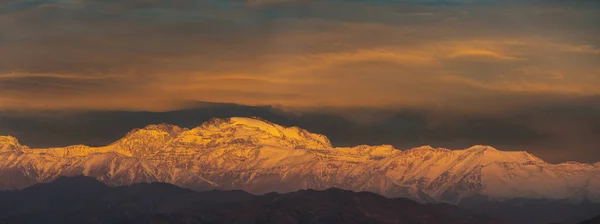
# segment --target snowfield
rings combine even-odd
[[[590,164],[572,162],[557,164],[550,164],[526,152],[500,151],[489,146],[476,146],[461,150],[452,150],[425,146],[402,151],[387,145],[377,146],[333,147],[327,137],[295,127],[285,127],[255,118],[243,118],[236,117],[228,119],[213,119],[191,130],[167,124],[153,125],[131,131],[123,138],[107,146],[93,147],[78,145],[61,148],[33,149],[20,145],[14,137],[0,135],[0,190],[19,189],[41,182],[49,182],[61,176],[87,175],[111,185],[127,185],[143,182],[164,182],[197,190],[220,189],[239,189],[258,194],[275,191],[283,193],[303,189],[325,189],[334,187],[356,191],[370,191],[390,197],[406,197],[420,201],[439,201],[458,203],[462,198],[482,194],[492,200],[503,200],[515,198],[556,199],[600,201],[600,163]]]

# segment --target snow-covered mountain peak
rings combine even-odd
[[[500,151],[494,148],[495,147],[484,145],[475,145],[466,149],[468,151],[486,152],[492,152],[494,153]]]
[[[234,126],[239,126],[244,128],[253,129],[257,129],[261,131],[265,132],[277,137],[284,137],[286,133],[284,133],[286,128],[269,122],[254,118],[232,117],[234,118],[230,118],[230,124]]]
[[[470,157],[478,161],[483,165],[491,163],[507,163],[530,164],[538,164],[545,163],[544,161],[537,157],[524,151],[502,151],[490,146],[482,145],[476,145],[469,148],[462,150],[454,150],[455,153],[459,153],[464,157]]]
[[[124,155],[138,157],[142,157],[162,150],[169,142],[177,137],[187,130],[174,125],[162,124],[156,125],[149,125],[144,128],[132,130],[124,137],[108,146],[110,151],[118,152]]]
[[[0,144],[18,144],[18,140],[15,137],[11,136],[0,136]]]
[[[190,141],[192,133],[199,136],[214,136],[218,133],[220,141],[240,141],[251,142],[255,144],[275,146],[281,146],[295,148],[306,148],[319,149],[332,148],[330,141],[326,136],[313,133],[297,127],[285,127],[257,118],[232,117],[228,119],[212,119],[204,123],[200,126],[185,133]]]
[[[427,151],[434,150],[435,150],[435,148],[429,145],[423,145],[425,146],[421,146],[410,149],[412,150]]]
[[[182,128],[178,126],[164,123],[160,123],[162,124],[155,124],[149,125],[143,128],[145,130],[150,130],[155,131],[164,132],[168,133],[173,137],[177,136],[182,133],[182,132],[187,130],[186,128]]]
[[[18,144],[17,140],[9,136],[0,136],[0,173],[7,172],[9,176],[23,177],[20,182],[12,179],[0,183],[0,189],[14,189],[40,182],[49,181],[61,175],[87,175],[118,186],[141,182],[166,182],[196,189],[220,188],[225,189],[242,189],[259,194],[273,191],[286,192],[301,189],[325,189],[330,187],[375,192],[391,197],[408,197],[425,201],[436,201],[457,202],[472,195],[482,194],[495,199],[518,198],[581,198],[581,192],[586,192],[585,197],[593,201],[600,201],[600,162],[593,165],[576,163],[550,164],[524,151],[500,151],[490,146],[478,145],[463,150],[454,150],[424,146],[401,151],[390,145],[342,147],[333,147],[325,136],[296,127],[286,127],[256,118],[235,118],[212,119],[193,129],[187,129],[167,124],[151,125],[131,131],[123,138],[107,146],[95,147],[80,145],[59,148],[39,149],[29,149]]]
[[[23,151],[21,150],[25,147],[21,145],[20,145],[18,141],[15,137],[11,136],[0,136],[0,154],[1,152],[16,151]]]
[[[171,138],[177,137],[179,135],[183,132],[189,129],[179,127],[179,126],[162,123],[163,124],[152,124],[142,128],[136,128],[128,132],[123,138],[124,139],[147,138],[155,138],[159,136],[164,136],[166,135]]]

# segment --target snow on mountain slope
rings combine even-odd
[[[23,149],[28,147],[20,145],[17,139],[11,136],[0,136],[0,153],[5,152],[22,152]]]
[[[125,156],[121,154],[113,152],[99,153],[93,153],[83,156],[57,156],[52,153],[44,153],[37,152],[20,154],[8,153],[0,153],[0,185],[1,189],[16,189],[40,182],[49,182],[61,176],[71,176],[82,175],[94,177],[99,180],[107,184],[115,186],[122,185],[128,185],[136,183],[159,182],[177,183],[181,186],[194,189],[201,190],[213,189],[215,184],[206,180],[200,176],[185,170],[166,166],[139,158]]]
[[[21,188],[39,182],[48,182],[62,175],[72,176],[81,174],[94,177],[112,185],[125,185],[134,183],[160,181],[194,189],[240,189],[259,194],[273,191],[286,192],[309,188],[322,189],[334,187],[358,191],[370,191],[393,197],[406,197],[423,201],[443,201],[456,203],[462,198],[474,195],[485,195],[495,200],[515,198],[551,198],[600,201],[600,166],[577,163],[549,164],[526,152],[503,152],[488,146],[475,146],[462,150],[451,150],[426,146],[402,151],[387,145],[379,146],[333,147],[325,136],[312,133],[296,127],[285,127],[255,118],[232,118],[228,119],[213,119],[193,129],[186,129],[167,124],[153,125],[131,131],[123,138],[105,147],[71,146],[62,148],[32,149],[22,146],[13,137],[0,137],[0,189]]]
[[[383,167],[398,167],[388,172],[387,176],[400,181],[402,186],[412,186],[422,189],[434,198],[455,203],[462,197],[474,194],[482,194],[498,200],[521,197],[526,198],[555,198],[579,200],[588,199],[597,201],[600,192],[598,184],[600,169],[587,164],[581,164],[574,167],[568,168],[561,164],[549,164],[534,156],[525,152],[503,152],[488,146],[476,146],[463,150],[434,149],[430,147],[422,147],[406,151],[397,158],[390,159],[391,163]]]

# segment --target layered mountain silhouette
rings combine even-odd
[[[377,146],[333,147],[325,136],[296,127],[285,127],[256,118],[243,118],[235,117],[228,119],[212,119],[193,129],[187,129],[167,124],[151,125],[144,128],[133,130],[121,139],[107,146],[93,147],[78,145],[59,148],[33,149],[20,145],[14,137],[0,136],[0,190],[21,189],[39,183],[50,182],[61,176],[73,176],[82,175],[92,177],[110,186],[120,186],[141,183],[162,182],[200,191],[216,189],[223,190],[242,190],[255,194],[274,192],[284,193],[307,189],[323,190],[333,188],[377,193],[389,197],[404,197],[420,202],[442,202],[461,205],[488,213],[488,208],[514,209],[524,198],[529,203],[548,201],[566,206],[586,204],[582,213],[571,220],[587,218],[600,212],[596,203],[600,201],[600,163],[592,164],[572,162],[557,164],[548,163],[526,152],[501,151],[489,146],[474,146],[468,149],[454,150],[426,146],[405,150],[396,149],[388,145]]]
[[[400,223],[413,224],[422,223],[435,224],[439,223],[456,224],[500,224],[505,222],[463,211],[454,206],[443,204],[422,204],[403,198],[390,199],[377,194],[366,192],[355,192],[338,189],[330,189],[321,191],[303,190],[285,194],[271,193],[260,196],[255,196],[242,191],[216,191],[198,192],[163,183],[140,184],[118,187],[109,187],[91,177],[61,177],[50,183],[38,184],[20,191],[10,191],[0,192],[0,223],[7,223],[328,223]]]

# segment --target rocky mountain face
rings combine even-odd
[[[0,223],[99,223],[279,223],[394,223],[419,224],[501,224],[506,222],[466,212],[454,206],[443,204],[420,204],[407,199],[389,199],[377,194],[365,192],[355,192],[338,189],[330,189],[322,191],[304,190],[285,194],[271,193],[260,196],[255,196],[242,191],[214,191],[198,192],[163,183],[139,184],[117,187],[109,187],[90,177],[61,177],[50,183],[38,184],[19,191],[10,191],[0,192]]]
[[[402,151],[386,145],[378,146],[333,147],[325,136],[309,132],[297,127],[285,127],[255,118],[243,118],[236,117],[228,119],[213,119],[192,130],[165,124],[148,126],[144,128],[133,130],[120,140],[104,147],[92,147],[78,145],[61,148],[33,149],[20,145],[15,138],[7,136],[0,137],[0,189],[20,189],[38,183],[49,182],[60,176],[84,175],[93,177],[111,186],[129,185],[134,183],[163,182],[197,190],[222,189],[240,189],[256,194],[271,192],[288,192],[304,189],[314,189],[321,190],[333,187],[343,189],[374,192],[390,197],[406,197],[423,202],[434,201],[458,203],[464,198],[483,195],[491,200],[499,201],[517,198],[546,199],[564,199],[574,201],[600,202],[600,164],[567,163],[550,164],[526,152],[499,151],[489,146],[476,146],[461,150],[451,150],[426,146]]]

